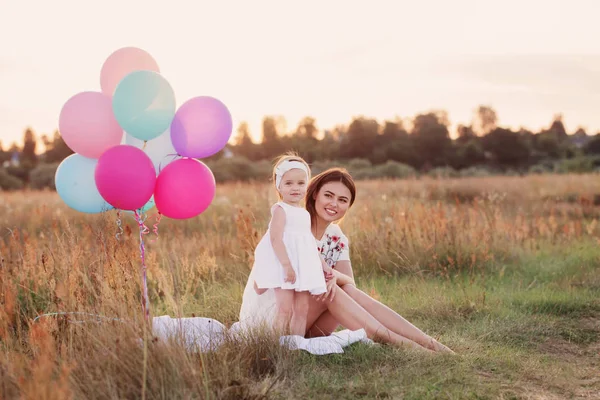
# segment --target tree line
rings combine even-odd
[[[595,157],[600,155],[600,133],[590,135],[581,127],[570,134],[566,131],[561,115],[555,115],[546,128],[533,132],[524,128],[515,130],[500,126],[495,109],[482,105],[477,107],[471,123],[458,125],[454,136],[450,134],[450,124],[447,112],[438,110],[421,113],[411,118],[386,120],[381,123],[375,119],[363,116],[355,117],[347,125],[341,124],[326,130],[321,130],[313,117],[308,116],[302,119],[294,129],[288,130],[285,118],[278,116],[265,116],[262,122],[262,134],[259,142],[254,142],[247,123],[240,124],[226,148],[206,161],[213,162],[224,157],[242,158],[254,162],[273,159],[286,150],[295,150],[310,163],[327,161],[344,163],[354,159],[366,160],[373,166],[394,162],[408,166],[419,172],[425,172],[437,168],[450,168],[458,171],[469,168],[479,167],[501,172],[506,170],[525,172],[537,165],[550,165],[560,160],[584,159],[590,161],[587,166],[595,167],[598,163]],[[0,165],[4,166],[4,172],[28,184],[31,172],[40,164],[57,165],[72,153],[57,131],[52,136],[42,135],[38,138],[29,127],[24,133],[22,146],[14,143],[6,151],[0,142]],[[42,145],[43,151],[37,151]]]
[[[410,120],[397,119],[384,121],[382,125],[375,119],[364,117],[354,118],[347,126],[341,125],[320,134],[313,117],[305,117],[293,132],[287,133],[282,131],[283,121],[276,117],[264,117],[261,143],[253,143],[247,124],[241,123],[231,149],[234,154],[241,155],[250,160],[271,159],[286,149],[295,149],[310,162],[318,160],[332,160],[365,159],[376,165],[392,160],[408,165],[421,171],[437,167],[451,167],[458,170],[475,166],[485,166],[501,170],[511,169],[520,170],[527,169],[540,161],[561,159],[600,153],[600,135],[589,136],[582,127],[569,135],[564,126],[561,115],[556,115],[547,128],[535,133],[526,129],[513,130],[499,126],[496,112],[489,106],[479,106],[471,123],[458,125],[454,139],[450,136],[448,114],[444,111],[435,111],[419,114]]]

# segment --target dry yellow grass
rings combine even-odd
[[[137,398],[143,393],[153,398],[190,398],[218,396],[225,398],[258,398],[279,387],[294,356],[282,353],[269,338],[257,339],[248,346],[230,343],[214,355],[190,355],[180,346],[150,342],[147,383],[143,385],[143,350],[135,339],[143,336],[139,275],[140,259],[137,227],[132,217],[122,213],[124,229],[122,240],[117,240],[116,211],[100,215],[85,215],[67,208],[54,192],[19,192],[0,195],[0,339],[3,355],[0,365],[0,394],[7,398],[20,394],[27,398]],[[385,276],[441,276],[450,281],[459,273],[476,280],[497,274],[524,254],[534,254],[542,246],[569,246],[575,243],[596,242],[600,236],[598,201],[600,194],[600,180],[594,175],[567,175],[446,180],[382,181],[359,182],[357,202],[343,223],[343,229],[351,241],[353,267],[360,280]],[[228,324],[237,319],[243,285],[250,268],[253,249],[267,225],[269,203],[274,200],[269,184],[220,184],[214,204],[202,216],[186,221],[161,220],[158,241],[150,234],[146,236],[150,294],[153,315],[199,315],[216,318]],[[68,315],[32,320],[40,314],[62,311],[86,313],[118,319],[98,319],[89,315]],[[154,210],[149,213],[148,226],[152,225]],[[379,297],[375,287],[370,292]]]

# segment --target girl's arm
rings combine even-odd
[[[283,234],[286,220],[285,211],[280,206],[276,206],[272,218],[270,228],[270,240],[276,256],[283,267],[284,271],[287,276],[286,281],[293,283],[295,282],[295,274],[292,268],[290,260],[283,241]]]

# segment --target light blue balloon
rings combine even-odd
[[[157,176],[159,174],[160,170],[165,168],[169,163],[176,159],[177,153],[172,144],[169,129],[156,138],[146,142],[145,147],[143,141],[125,133],[125,143],[136,147],[143,150],[153,162]]]
[[[159,136],[169,128],[175,114],[176,106],[174,91],[166,79],[156,72],[144,70],[138,70],[128,74],[118,84],[113,95],[113,113],[120,126],[130,135],[143,141],[149,141]]]
[[[95,181],[95,170],[98,160],[87,158],[76,153],[69,156],[63,160],[57,169],[55,176],[55,183],[56,189],[61,199],[71,208],[80,212],[94,214],[113,209],[113,207],[104,200],[97,189]]]

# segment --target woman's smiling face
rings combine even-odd
[[[340,220],[346,213],[350,206],[351,194],[350,190],[341,182],[337,181],[325,183],[315,195],[315,207],[318,217],[327,222],[332,222]]]

